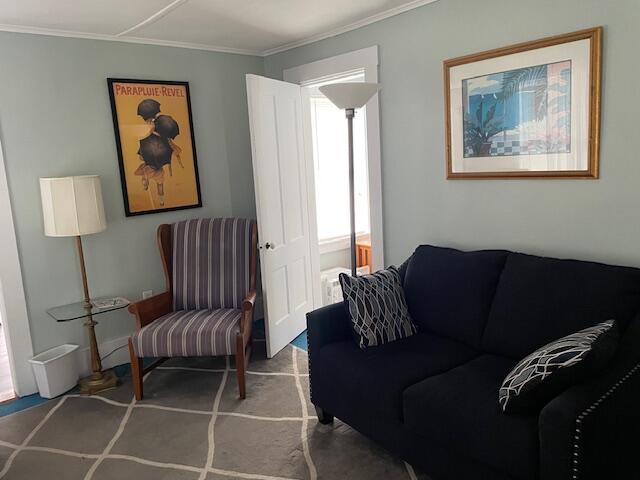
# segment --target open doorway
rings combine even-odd
[[[317,243],[312,246],[312,268],[314,287],[314,302],[317,307],[343,300],[337,274],[351,271],[349,208],[347,122],[344,111],[334,106],[318,89],[323,85],[348,82],[378,82],[378,46],[370,47],[286,69],[283,73],[283,81],[301,85],[304,116],[308,122],[307,171],[311,173],[308,184],[310,212],[315,212],[315,218],[310,219],[310,235]],[[359,273],[373,272],[384,267],[380,135],[378,95],[374,95],[364,108],[356,110],[354,121],[354,176],[355,184],[356,258]]]
[[[330,80],[307,82],[304,86],[305,93],[304,98],[308,101],[311,120],[311,141],[313,153],[313,163],[317,234],[319,261],[322,306],[342,301],[342,295],[338,280],[339,273],[351,273],[348,161],[348,143],[345,112],[339,109],[319,91],[319,87],[332,83],[365,82],[365,70],[334,75]],[[360,275],[373,272],[373,258],[372,254],[366,124],[366,109],[359,109],[354,119],[354,179],[357,271]]]
[[[378,48],[375,46],[285,70],[282,81],[251,74],[247,74],[247,93],[258,226],[260,241],[260,260],[263,291],[267,354],[271,357],[305,330],[305,313],[340,299],[340,290],[326,285],[337,281],[336,271],[329,277],[327,270],[334,268],[350,271],[349,246],[349,220],[347,122],[345,113],[335,108],[319,91],[319,86],[343,81],[378,83]],[[377,93],[356,114],[356,158],[358,206],[356,210],[359,263],[363,272],[381,269],[384,265],[383,250],[382,202],[379,109]],[[325,290],[321,285],[321,276],[325,281]]]

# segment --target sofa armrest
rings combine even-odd
[[[134,303],[130,304],[127,310],[136,317],[137,329],[140,329],[160,317],[173,311],[172,296],[170,292],[165,292]]]
[[[323,397],[326,399],[331,388],[319,381],[323,373],[327,374],[320,361],[319,354],[321,348],[329,344],[351,339],[349,319],[343,303],[336,303],[307,313],[307,332],[310,384],[310,393],[311,401],[317,407],[326,407],[319,403]],[[321,375],[314,375],[315,368]],[[331,414],[327,414],[325,418],[330,418]]]
[[[637,445],[637,436],[640,431],[640,321],[637,316],[623,335],[618,352],[610,367],[601,375],[585,383],[572,387],[561,394],[544,407],[539,418],[540,456],[540,480],[552,480],[622,478],[631,478],[631,473],[637,468],[636,459],[640,449]]]
[[[351,334],[349,328],[349,318],[342,302],[329,305],[307,313],[307,331],[309,351],[317,351],[324,346],[328,344],[351,339]]]

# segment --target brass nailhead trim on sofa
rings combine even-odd
[[[613,393],[626,381],[640,369],[640,362],[628,372],[615,384],[591,405],[579,414],[576,420],[576,425],[574,434],[574,438],[572,466],[573,480],[577,480],[579,478],[580,456],[580,442],[582,427],[584,420],[592,413]]]
[[[308,363],[309,385],[310,395],[310,399],[313,405],[313,392],[311,380],[311,359],[310,348],[309,329],[307,329],[307,347]]]

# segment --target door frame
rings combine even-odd
[[[0,140],[0,204],[9,206],[0,210],[0,225],[4,225],[0,232],[0,285],[0,313],[5,331],[5,337],[12,380],[14,390],[19,397],[35,393],[37,389],[29,361],[33,356],[33,347],[19,255],[11,204],[2,145]]]
[[[382,193],[382,178],[380,132],[379,95],[375,94],[366,104],[366,121],[370,214],[371,241],[374,271],[384,268],[384,247]],[[364,71],[366,82],[378,83],[378,68],[379,62],[378,45],[373,46],[290,68],[283,71],[284,81],[301,85],[318,82],[353,71]],[[309,197],[309,209],[313,214],[311,232],[317,239],[317,222],[315,200],[315,182],[313,176],[313,151],[307,153],[307,174],[310,184],[307,189]],[[319,250],[316,243],[312,251],[312,266],[314,278],[320,278],[319,261]],[[305,121],[310,123],[310,106],[306,97],[304,103],[305,113]],[[308,149],[313,148],[310,139],[305,143]],[[310,135],[310,124],[305,130]],[[318,295],[320,293],[318,280]]]

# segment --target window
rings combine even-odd
[[[349,216],[347,130],[345,114],[330,105],[326,106],[327,99],[320,94],[317,87],[330,83],[350,81],[378,83],[379,48],[376,45],[286,69],[282,72],[284,81],[300,85],[304,90],[307,99],[304,103],[305,117],[308,123],[312,154],[308,155],[308,173],[313,172],[315,177],[313,185],[308,185],[308,192],[316,191],[312,203],[317,215],[309,228],[318,235],[318,244],[313,243],[311,258],[315,277],[319,277],[322,265],[338,262],[344,263],[349,246]],[[373,270],[385,267],[384,254],[379,107],[377,94],[368,103],[366,109],[357,110],[354,120],[354,140],[356,196],[356,226],[359,242],[370,242]],[[344,178],[332,178],[331,171],[337,172],[337,168],[330,169],[332,163],[336,166],[343,166]],[[323,155],[328,150],[333,150],[334,154]],[[321,142],[322,138],[329,138],[329,142]],[[334,255],[322,255],[330,252]]]
[[[336,248],[345,248],[337,244],[343,243],[350,235],[348,164],[348,145],[347,122],[344,111],[337,108],[317,89],[318,85],[309,87],[312,124],[312,135],[315,181],[318,237],[321,245],[335,244]],[[353,123],[354,131],[354,167],[356,232],[359,236],[368,235],[370,230],[367,153],[366,124],[366,110],[357,110]],[[332,79],[331,83],[350,81],[364,81],[364,73],[337,79]]]

